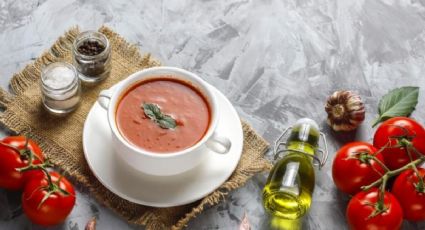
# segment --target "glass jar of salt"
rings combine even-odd
[[[78,105],[80,100],[81,94],[80,84],[77,71],[71,64],[61,62],[57,62],[48,65],[42,70],[41,77],[41,81],[42,101],[44,106],[49,113],[56,115],[64,115],[76,109]]]
[[[73,63],[79,73],[79,78],[85,83],[95,83],[100,81],[108,77],[111,69],[111,50],[109,42],[105,35],[101,33],[94,31],[85,31],[87,32],[80,33],[74,41],[73,46]]]

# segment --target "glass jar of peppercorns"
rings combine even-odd
[[[73,61],[74,65],[79,73],[79,77],[83,82],[90,83],[94,83],[102,80],[109,76],[111,68],[111,50],[109,42],[105,35],[101,33],[94,31],[86,31],[78,35],[73,44]]]

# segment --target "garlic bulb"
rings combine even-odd
[[[327,103],[325,109],[328,115],[327,122],[335,131],[350,131],[355,129],[364,121],[365,117],[365,108],[364,104],[361,99],[360,96],[351,91],[336,91],[327,99]]]

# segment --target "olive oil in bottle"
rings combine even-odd
[[[285,144],[281,142],[275,146],[275,153],[277,157],[282,153],[283,157],[276,162],[270,173],[266,184],[263,191],[263,204],[266,210],[274,216],[285,219],[295,220],[301,218],[309,209],[311,204],[312,196],[315,184],[315,174],[313,166],[313,160],[318,158],[314,156],[318,148],[318,144],[321,135],[317,123],[310,119],[304,118],[297,121],[293,127]],[[324,160],[320,161],[320,165],[324,164],[325,158],[323,153]],[[283,151],[279,149],[280,145],[284,145]]]

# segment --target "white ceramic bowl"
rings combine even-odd
[[[191,169],[200,163],[209,149],[218,153],[227,153],[231,147],[231,143],[228,138],[219,136],[215,131],[218,123],[218,117],[219,110],[216,97],[212,91],[203,80],[193,73],[174,67],[154,67],[134,73],[113,87],[100,93],[98,101],[103,108],[107,109],[108,121],[111,131],[114,150],[126,163],[141,172],[159,176],[167,176],[181,173]],[[160,77],[162,80],[164,76],[168,76],[173,79],[177,79],[189,83],[200,91],[205,97],[210,107],[211,115],[209,127],[206,133],[201,140],[194,145],[186,149],[176,152],[161,154],[149,151],[136,146],[128,142],[121,134],[116,125],[116,108],[122,95],[130,88],[139,82]]]

